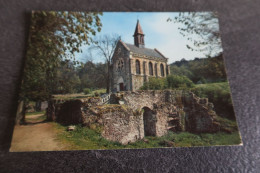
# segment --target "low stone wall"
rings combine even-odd
[[[94,123],[95,127],[93,128],[97,128],[101,129],[101,135],[105,138],[112,141],[116,141],[122,143],[122,144],[126,144],[130,142],[134,142],[139,139],[141,139],[144,137],[143,118],[140,112],[135,112],[131,109],[126,106],[122,105],[104,105],[100,106],[94,107],[83,112],[83,116],[85,117],[84,124],[85,125],[91,128]]]
[[[111,95],[110,104],[103,105],[100,97],[67,101],[63,103],[59,103],[49,102],[49,105],[47,115],[50,119],[65,124],[82,124],[91,128],[99,131],[104,138],[124,144],[137,141],[145,136],[163,136],[169,131],[188,131],[197,133],[206,132],[215,132],[219,130],[219,124],[213,119],[216,115],[213,109],[213,104],[209,103],[207,99],[203,99],[196,97],[192,92],[177,90],[165,90],[163,91],[147,91],[125,92],[117,93]]]

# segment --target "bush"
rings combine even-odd
[[[144,83],[144,84],[141,88],[141,90],[149,90],[147,89],[154,90],[161,90],[166,88],[167,84],[167,82],[165,78],[156,78],[153,77],[149,78],[149,81]]]
[[[194,84],[188,77],[184,76],[174,75],[170,75],[168,76],[167,77],[167,88],[190,88],[194,87]]]
[[[192,93],[193,92],[198,96],[202,98],[204,97],[209,99],[209,101],[213,103],[215,108],[216,113],[221,116],[224,117],[231,119],[235,119],[235,118],[232,101],[231,98],[229,86],[227,82],[221,82],[223,83],[218,83],[200,84],[196,85],[196,87],[192,89]]]
[[[84,88],[86,89],[83,89],[84,94],[86,94],[86,95],[91,93],[91,90],[88,88]]]
[[[99,94],[96,90],[96,92],[94,92],[94,96],[96,97],[100,96],[100,92]]]

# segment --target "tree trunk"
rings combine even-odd
[[[15,124],[17,125],[24,124],[25,122],[26,105],[26,102],[23,100],[21,100],[21,102],[20,100],[18,104],[18,108],[17,110]]]
[[[110,93],[110,62],[107,62],[107,83],[106,92],[109,93]]]

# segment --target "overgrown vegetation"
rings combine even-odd
[[[26,116],[38,115],[41,114],[45,114],[46,111],[42,111],[38,112],[28,112],[27,111]]]
[[[88,89],[90,90],[89,94],[82,93],[68,94],[61,94],[53,95],[54,98],[57,99],[67,100],[74,99],[86,98],[91,97],[99,96],[105,93],[106,93],[106,89],[93,89],[95,90]]]
[[[194,86],[194,84],[189,78],[185,76],[174,75],[170,75],[165,78],[155,78],[153,77],[149,78],[149,81],[144,83],[144,84],[141,88],[141,90],[155,90],[172,89],[177,89],[175,88],[181,89],[190,88]]]
[[[229,82],[219,82],[221,83],[216,83],[200,84],[196,85],[193,89],[190,90],[193,92],[198,96],[202,98],[204,97],[209,99],[209,101],[213,103],[215,108],[214,108],[218,115],[224,117],[231,119],[235,119],[235,115],[234,113],[233,106],[230,93],[230,89],[228,83]]]
[[[227,81],[226,73],[225,71],[224,62],[222,54],[219,55],[215,57],[203,58],[196,58],[193,60],[186,61],[188,60],[182,59],[181,61],[177,61],[171,64],[170,68],[171,74],[179,75],[188,77],[193,83],[198,84],[204,83],[221,82]]]
[[[230,134],[220,132],[212,134],[205,133],[203,134],[194,134],[187,132],[174,133],[170,132],[166,135],[162,137],[158,137],[148,136],[143,139],[133,143],[127,145],[123,145],[117,142],[109,141],[105,139],[96,131],[90,129],[86,127],[76,126],[76,130],[72,131],[66,131],[67,127],[54,123],[58,131],[58,140],[63,143],[67,144],[69,146],[68,150],[75,150],[98,149],[113,149],[136,148],[148,148],[171,147],[182,147],[201,146],[224,145],[235,145],[241,143],[240,137],[237,131]]]

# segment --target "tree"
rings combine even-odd
[[[114,34],[112,35],[105,35],[98,37],[93,40],[93,45],[91,48],[92,50],[96,50],[100,56],[104,58],[106,65],[107,63],[107,73],[106,82],[107,84],[106,89],[107,91],[105,92],[109,93],[110,91],[110,67],[112,59],[113,54],[115,50],[117,43],[120,39],[120,36]]]
[[[81,51],[79,47],[83,44],[89,44],[92,40],[92,36],[101,30],[102,25],[99,16],[103,14],[101,13],[66,12],[46,12],[41,11],[37,12],[32,12],[30,30],[28,42],[28,47],[26,55],[26,62],[20,95],[20,101],[28,102],[29,100],[33,101],[46,100],[50,98],[57,84],[57,67],[59,67],[62,60],[67,59],[72,59],[76,64],[74,53]]]
[[[205,53],[205,55],[210,56],[215,56],[221,53],[222,51],[220,36],[218,20],[216,12],[181,12],[178,16],[173,19],[169,18],[168,17],[167,21],[172,21],[175,23],[179,23],[183,24],[182,27],[179,27],[180,33],[190,41],[194,44],[192,45],[187,45],[187,48],[196,51],[200,51]]]

